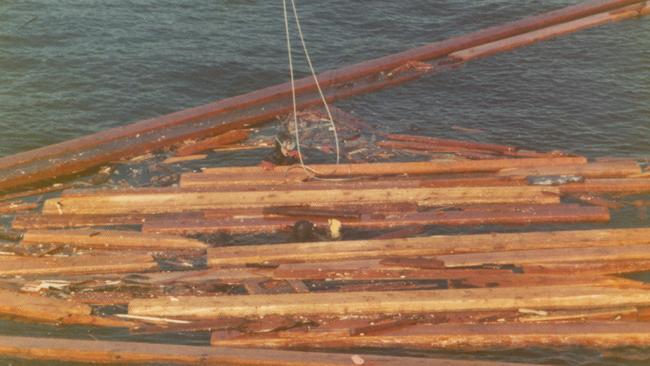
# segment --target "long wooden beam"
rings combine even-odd
[[[58,257],[54,256],[40,257],[0,256],[0,276],[34,276],[72,274],[103,274],[133,272],[141,272],[158,267],[156,263],[150,255],[137,254],[111,253],[107,255],[82,255],[66,257]]]
[[[245,191],[240,192],[173,190],[161,189],[157,191],[145,190],[134,190],[130,193],[115,193],[110,191],[73,196],[65,196],[48,200],[43,205],[43,214],[120,214],[139,213],[143,214],[194,211],[209,209],[214,207],[231,208],[263,207],[297,205],[307,202],[312,206],[322,205],[343,204],[351,202],[360,203],[398,203],[408,202],[426,206],[495,203],[511,203],[544,204],[559,203],[559,190],[554,187],[453,187],[445,188],[379,189],[355,190],[335,189],[321,190],[316,194],[309,190]]]
[[[129,313],[135,315],[173,317],[210,318],[227,316],[240,317],[250,317],[272,315],[345,315],[382,314],[400,314],[520,309],[521,308],[550,309],[566,309],[640,305],[650,305],[650,290],[584,286],[545,286],[526,288],[502,288],[418,291],[326,293],[263,295],[223,296],[200,297],[184,296],[171,298],[137,299],[129,302]]]
[[[75,173],[114,160],[208,133],[218,133],[265,121],[290,109],[288,101],[291,89],[289,84],[285,83],[250,93],[164,116],[138,122],[128,126],[120,127],[57,144],[0,159],[0,189],[5,190],[28,184]],[[346,67],[321,74],[319,78],[330,100],[371,91],[417,78],[423,72],[407,72],[385,81],[381,77],[377,83],[376,75],[386,74],[410,62],[431,60],[463,50],[601,13],[605,13],[628,6],[646,3],[638,0],[595,0],[554,11],[431,44],[400,53]],[[314,92],[315,85],[309,77],[297,81],[300,109],[319,101]],[[527,42],[517,42],[517,47],[536,42],[537,38],[533,37]],[[638,10],[637,14],[644,14],[644,10]]]
[[[549,158],[496,159],[474,160],[435,160],[427,162],[416,162],[349,164],[314,164],[309,166],[323,176],[360,176],[407,175],[466,173],[495,172],[503,169],[516,168],[530,168],[561,165],[579,165],[588,163],[585,157],[555,157]],[[203,170],[204,174],[227,176],[246,174],[247,175],[257,175],[261,181],[265,179],[265,175],[274,176],[280,174],[301,173],[301,168],[297,166],[277,166],[272,170],[266,170],[258,165],[248,167],[230,167],[208,168]]]
[[[213,266],[236,265],[244,265],[248,263],[262,263],[313,262],[377,258],[396,256],[410,257],[423,256],[433,256],[454,253],[468,253],[498,251],[511,251],[531,249],[597,247],[635,245],[650,244],[650,228],[636,228],[634,229],[618,229],[508,233],[498,233],[463,235],[445,235],[385,240],[366,240],[264,245],[235,246],[212,248],[208,250],[208,263]]]
[[[611,217],[607,208],[564,204],[546,204],[544,205],[517,205],[520,209],[488,209],[436,211],[397,213],[377,211],[373,213],[362,215],[358,218],[338,218],[343,229],[352,228],[364,229],[402,227],[412,225],[465,226],[488,225],[519,225],[565,223],[591,223],[608,222]],[[272,217],[220,216],[207,216],[203,218],[189,218],[185,220],[172,220],[165,218],[148,220],[142,227],[143,232],[177,234],[189,234],[222,232],[232,234],[286,232],[292,230],[298,220],[310,220],[318,229],[328,230],[330,218],[310,216],[294,217]]]
[[[143,364],[154,363],[196,365],[255,366],[352,366],[361,364],[383,366],[533,366],[529,364],[457,360],[369,355],[363,354],[322,353],[245,349],[167,344],[86,340],[0,336],[0,356],[30,359],[95,363]]]
[[[643,347],[650,345],[650,324],[633,322],[592,322],[588,323],[520,324],[515,323],[499,324],[422,324],[398,326],[394,329],[381,330],[361,335],[354,335],[340,331],[315,330],[311,331],[285,331],[221,339],[215,335],[211,341],[212,345],[223,347],[245,347],[268,348],[300,347],[310,349],[334,348],[341,349],[355,347],[373,348],[442,349],[467,350],[504,349],[535,347],[557,347],[580,346],[601,348],[628,347],[634,346]]]
[[[118,230],[103,230],[79,229],[77,230],[30,230],[24,233],[21,243],[22,246],[34,246],[46,244],[66,245],[77,248],[87,248],[111,250],[128,249],[155,249],[178,250],[205,250],[208,246],[204,243],[197,240],[172,235],[150,234],[132,231]]]

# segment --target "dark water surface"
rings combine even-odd
[[[32,0],[16,1],[0,0],[0,156],[27,150],[142,119],[217,100],[288,80],[280,0],[134,0]],[[434,75],[414,83],[340,103],[341,107],[358,115],[385,130],[464,138],[517,145],[540,150],[561,149],[593,156],[650,156],[650,18],[606,25],[471,63],[456,71]],[[578,2],[548,0],[544,1],[487,0],[473,1],[372,1],[299,1],[307,42],[319,70],[331,69]],[[511,352],[475,353],[469,357],[566,365],[650,365],[650,351],[627,348],[604,356],[592,350],[576,348],[563,350],[530,349]],[[0,321],[0,334],[75,336],[88,339],[88,329],[67,330]],[[126,334],[92,330],[94,336],[126,340]],[[205,344],[207,339],[169,337],[152,341],[180,341]],[[0,359],[0,364],[28,365],[53,364]],[[485,133],[466,135],[450,127],[478,128]],[[303,75],[307,68],[300,62],[298,68]],[[632,360],[622,361],[621,355],[631,356]]]

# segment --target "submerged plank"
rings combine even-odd
[[[4,256],[0,256],[0,276],[37,276],[59,274],[103,274],[133,272],[139,272],[154,268],[156,268],[157,264],[150,255],[116,253],[112,253],[107,255],[82,255],[66,257],[60,256],[34,257]]]
[[[129,313],[136,315],[174,317],[210,318],[225,316],[245,317],[273,315],[356,315],[381,313],[386,314],[397,314],[499,310],[526,308],[555,309],[590,308],[612,306],[645,305],[650,304],[650,291],[642,289],[622,289],[603,287],[581,286],[568,286],[543,286],[527,288],[502,288],[417,291],[325,293],[201,297],[185,296],[172,298],[138,299],[129,302]]]
[[[113,250],[124,248],[183,250],[205,250],[208,246],[204,243],[198,240],[178,236],[144,233],[132,231],[116,230],[107,230],[78,229],[74,230],[30,230],[24,233],[23,239],[20,245],[27,246],[32,246],[44,244],[52,244],[67,245],[78,248],[87,248]]]
[[[476,350],[485,350],[536,347],[556,347],[579,346],[602,348],[625,347],[645,347],[650,345],[650,324],[631,322],[592,322],[588,323],[523,324],[512,323],[502,324],[414,324],[355,336],[341,332],[319,331],[317,327],[312,331],[284,331],[254,335],[245,335],[228,339],[213,337],[211,343],[216,346],[231,347],[248,347],[271,348],[293,347],[314,348],[349,348],[354,347],[387,348],[438,349]]]
[[[331,205],[335,203],[343,204],[351,202],[360,203],[388,203],[409,202],[425,206],[491,203],[517,203],[536,204],[559,203],[559,191],[554,187],[464,187],[460,188],[433,188],[346,190],[342,189],[320,190],[317,195],[310,191],[248,191],[244,192],[200,191],[159,190],[155,194],[145,189],[141,195],[137,189],[130,193],[98,192],[84,196],[80,195],[59,197],[45,201],[43,214],[94,214],[165,213],[202,210],[217,207],[226,208],[267,207],[281,205],[293,205],[308,202],[312,205]]]
[[[166,215],[131,214],[111,215],[70,215],[55,213],[57,214],[47,214],[43,215],[39,214],[16,216],[12,223],[12,228],[21,230],[34,229],[62,229],[80,227],[96,227],[119,226],[140,226],[155,217],[157,219],[167,218],[172,219],[187,219],[189,214],[183,214],[182,217],[177,217],[176,214]]]
[[[554,248],[615,246],[650,244],[650,228],[636,228],[632,229],[614,229],[513,233],[498,233],[463,235],[442,235],[423,237],[382,240],[366,240],[264,245],[235,246],[212,248],[208,250],[208,263],[213,266],[232,265],[243,265],[249,263],[261,263],[314,262],[369,258],[378,258],[396,256],[433,256],[452,253],[464,253]]]
[[[322,353],[245,349],[246,350],[232,348],[129,342],[77,340],[73,339],[41,338],[0,336],[0,356],[31,359],[99,363],[127,363],[131,364],[164,363],[195,365],[254,366],[351,366],[362,364],[384,366],[525,366],[527,364],[439,359],[431,358],[419,358],[333,353]]]
[[[245,140],[249,137],[250,130],[233,130],[225,133],[190,144],[179,147],[176,151],[176,155],[180,157],[185,157],[202,152],[206,150],[231,144],[240,142]]]

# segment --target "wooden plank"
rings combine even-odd
[[[340,349],[356,347],[371,348],[449,349],[469,351],[537,347],[557,347],[580,346],[599,348],[628,347],[632,346],[643,347],[650,345],[650,324],[631,322],[592,322],[588,323],[523,324],[512,323],[502,324],[424,324],[408,325],[358,336],[342,334],[342,332],[319,332],[317,327],[314,331],[283,331],[266,334],[246,335],[229,339],[220,339],[214,336],[211,342],[214,346],[233,347],[251,347],[264,348],[300,347],[309,349],[320,348],[336,348]]]
[[[563,274],[570,275],[601,274],[619,274],[650,271],[650,260],[619,260],[617,261],[595,262],[591,261],[583,262],[585,261],[571,262],[545,263],[525,264],[521,266],[525,273]]]
[[[650,228],[636,228],[632,229],[607,229],[515,233],[497,233],[462,235],[442,235],[384,240],[367,240],[261,245],[232,246],[208,249],[208,263],[213,266],[234,265],[243,265],[249,263],[319,262],[368,258],[379,258],[395,256],[411,257],[420,256],[433,256],[452,253],[466,253],[554,248],[637,245],[650,244]]]
[[[542,167],[526,168],[514,168],[502,169],[497,173],[501,176],[512,176],[517,177],[540,176],[575,175],[590,178],[600,178],[623,177],[641,173],[641,169],[638,163],[632,160],[620,160],[622,161],[604,162],[598,162],[585,164],[556,166],[552,165]]]
[[[16,201],[11,201],[9,202],[0,202],[0,214],[13,214],[19,212],[27,211],[35,209],[40,205],[34,202]]]
[[[141,226],[147,221],[153,218],[160,219],[166,218],[175,219],[186,219],[191,215],[186,213],[179,216],[175,214],[165,215],[132,214],[118,215],[69,215],[56,213],[58,214],[48,214],[44,215],[38,214],[16,216],[12,223],[12,228],[20,230],[39,229],[62,229],[78,227],[97,227],[120,226],[130,225]]]
[[[109,191],[88,196],[61,197],[48,200],[44,203],[43,214],[120,214],[139,213],[144,214],[192,211],[221,207],[243,208],[248,207],[267,207],[279,205],[293,205],[308,202],[312,205],[356,202],[357,203],[385,203],[408,202],[426,206],[489,203],[524,203],[528,204],[551,203],[559,203],[559,191],[554,187],[464,187],[460,188],[421,188],[388,190],[380,189],[358,190],[320,190],[317,196],[310,191],[256,191],[240,192],[174,191],[167,193],[162,189],[157,193],[138,194],[136,189],[133,194],[113,193]]]
[[[73,316],[88,316],[92,313],[90,306],[63,300],[5,290],[0,289],[0,298],[3,298],[0,302],[0,315],[14,317],[51,322],[57,322]]]
[[[587,160],[583,157],[558,157],[556,158],[497,159],[476,161],[468,160],[435,160],[427,162],[375,163],[357,164],[314,164],[309,166],[326,176],[352,176],[361,175],[366,176],[399,175],[403,174],[412,175],[465,173],[496,172],[506,168],[528,168],[544,166],[587,164]],[[230,167],[208,168],[203,170],[204,174],[220,175],[243,174],[258,174],[262,180],[265,174],[273,174],[284,173],[295,170],[296,166],[277,166],[270,172],[258,166],[250,167]]]
[[[163,163],[161,164],[175,164],[190,161],[200,160],[205,159],[207,158],[207,154],[198,154],[194,155],[176,156],[175,156],[167,158],[161,162]]]
[[[518,148],[510,146],[470,141],[456,140],[450,139],[436,138],[425,136],[397,134],[387,134],[383,136],[390,140],[409,142],[413,142],[438,146],[444,146],[455,147],[479,150],[490,151],[498,153],[514,152]]]
[[[97,274],[131,272],[139,272],[151,269],[156,268],[157,264],[150,255],[117,253],[102,255],[83,255],[67,257],[52,256],[46,257],[30,257],[8,256],[0,256],[0,276],[37,276],[59,274]]]
[[[358,228],[362,229],[402,227],[412,225],[470,226],[479,225],[522,225],[546,223],[608,222],[610,218],[608,209],[600,207],[573,207],[569,205],[523,205],[519,207],[529,206],[524,210],[509,210],[499,211],[495,210],[441,211],[430,211],[400,214],[385,213],[365,214],[358,219],[339,219],[342,223],[344,228]],[[143,225],[143,232],[187,234],[224,232],[233,234],[290,231],[297,220],[304,219],[311,221],[316,227],[327,230],[328,226],[327,218],[311,216],[298,217],[248,217],[243,215],[231,217],[207,217],[203,219],[197,219],[191,218],[187,220],[152,219]]]
[[[523,316],[518,319],[521,322],[547,322],[574,321],[597,320],[619,320],[624,318],[629,319],[636,320],[638,313],[638,309],[635,307],[624,307],[620,308],[612,308],[588,310],[583,310],[555,311],[538,314],[534,314]]]
[[[270,174],[236,174],[225,176],[218,174],[196,173],[185,173],[181,175],[180,186],[184,188],[207,188],[212,189],[219,188],[232,191],[234,186],[238,191],[247,188],[253,190],[262,188],[267,189],[313,189],[344,188],[348,189],[387,188],[446,187],[527,185],[527,180],[508,177],[499,177],[492,174],[484,174],[462,175],[443,177],[437,176],[433,177],[429,176],[407,177],[410,179],[398,178],[379,178],[375,177],[365,180],[360,179],[346,182],[306,180],[310,177],[301,171],[286,173],[278,172]]]
[[[588,179],[581,183],[572,183],[563,185],[559,187],[560,191],[564,194],[571,193],[615,193],[638,194],[650,192],[650,179],[644,178],[622,178],[618,179]]]
[[[636,4],[608,13],[602,13],[549,27],[504,39],[467,49],[455,52],[449,55],[450,59],[465,62],[507,51],[548,39],[575,32],[596,26],[644,15],[643,8],[646,4]]]
[[[514,264],[547,263],[590,261],[601,262],[606,261],[629,260],[650,260],[650,245],[631,245],[625,246],[574,248],[540,249],[520,251],[456,254],[436,256],[435,259],[444,262],[445,267],[459,267],[474,266],[486,264]]]
[[[176,151],[176,155],[180,157],[185,157],[211,149],[243,141],[247,139],[250,133],[250,130],[232,130],[216,136],[209,138],[190,144],[179,147]]]
[[[137,299],[129,302],[129,314],[151,316],[205,318],[229,316],[304,315],[331,315],[400,314],[519,309],[519,308],[564,309],[643,305],[650,305],[650,291],[641,289],[624,289],[600,287],[562,285],[564,286],[543,286],[526,288],[455,289],[449,290],[378,292],[317,293],[301,294],[255,295],[204,297],[183,296],[173,298]]]
[[[109,341],[0,336],[0,356],[30,359],[96,363],[126,363],[141,364],[156,363],[194,365],[257,366],[351,366],[358,364],[389,366],[528,366],[521,363],[511,363],[420,358],[368,355],[364,354],[320,353],[267,350],[219,348],[203,346]]]
[[[197,250],[201,251],[207,249],[208,245],[198,240],[186,238],[178,236],[144,233],[132,231],[116,230],[73,229],[71,230],[30,230],[24,233],[23,239],[20,245],[27,246],[35,246],[45,244],[67,245],[77,248],[85,248],[114,250],[123,248],[138,249],[181,250]]]

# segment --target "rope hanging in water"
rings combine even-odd
[[[297,106],[294,73],[292,51],[290,36],[288,15],[287,0],[283,0],[283,8],[285,27],[286,42],[288,54],[290,77],[292,96],[294,132],[295,132],[296,147],[300,165],[306,172],[316,174],[321,174],[314,169],[305,165],[300,145],[300,140],[297,113]],[[319,82],[309,54],[301,27],[299,18],[294,0],[290,0],[299,37],[305,56],[308,65],[328,117],[334,136],[336,148],[336,165],[338,166],[340,162],[340,145],[337,130],[328,104]]]

